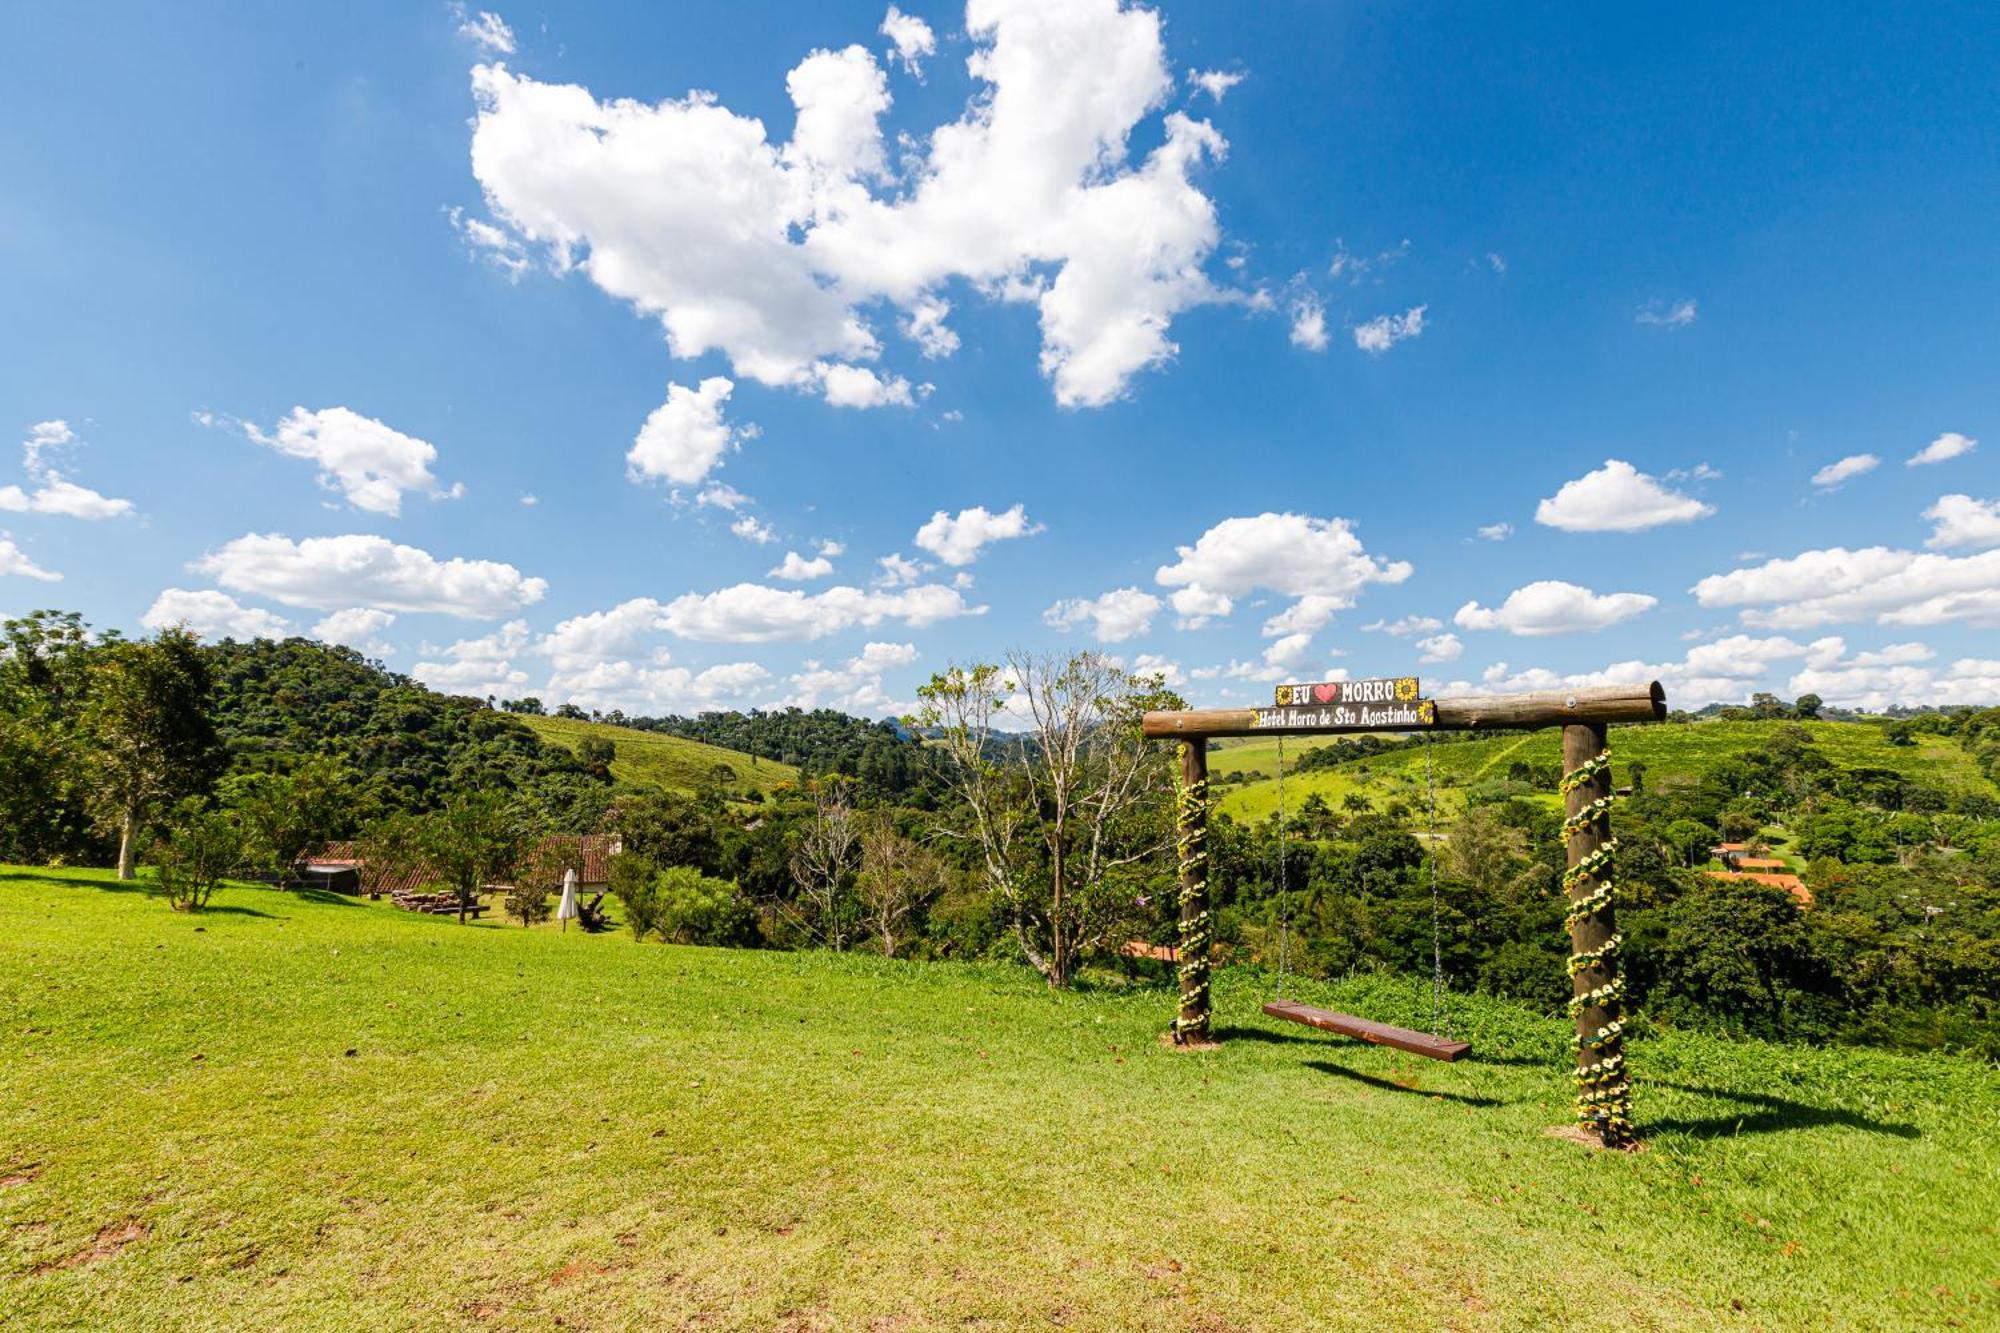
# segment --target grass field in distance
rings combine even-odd
[[[740,794],[755,790],[768,794],[781,786],[797,784],[800,772],[793,766],[679,736],[600,723],[549,716],[518,715],[541,739],[574,750],[585,737],[610,740],[615,750],[611,770],[615,779],[635,785],[690,793],[708,784],[718,766],[728,766],[733,779],[719,784],[724,791]]]

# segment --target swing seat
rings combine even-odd
[[[1263,1005],[1262,1011],[1270,1016],[1446,1062],[1454,1061],[1470,1051],[1470,1043],[1448,1040],[1431,1034],[1405,1029],[1291,1001],[1280,1000]]]

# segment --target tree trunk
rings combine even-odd
[[[1062,823],[1058,820],[1052,858],[1052,889],[1050,918],[1051,940],[1049,981],[1052,989],[1063,989],[1068,986],[1070,973],[1069,944],[1064,926],[1066,874],[1064,834]]]
[[[1198,736],[1181,744],[1181,780],[1177,811],[1177,845],[1179,868],[1179,899],[1177,969],[1180,992],[1179,1008],[1173,1033],[1176,1043],[1205,1042],[1211,1040],[1210,971],[1211,928],[1207,879],[1207,740]]]
[[[1589,767],[1608,750],[1604,723],[1565,725],[1562,746],[1567,826],[1565,884],[1572,955],[1573,998],[1570,1004],[1575,1017],[1579,1122],[1597,1131],[1606,1147],[1626,1147],[1635,1141],[1630,1115],[1630,1086],[1625,1071],[1622,990],[1618,982],[1618,935],[1611,893],[1612,875],[1608,857],[1591,858],[1613,843],[1608,809],[1600,807],[1585,820],[1576,817],[1614,792],[1608,762],[1579,782],[1569,776]]]
[[[121,820],[117,875],[119,881],[131,881],[135,876],[134,864],[136,855],[137,811],[128,808]]]

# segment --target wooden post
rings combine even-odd
[[[1212,928],[1208,893],[1206,844],[1208,800],[1207,738],[1197,736],[1181,742],[1181,779],[1177,799],[1176,845],[1178,854],[1179,892],[1177,967],[1180,995],[1173,1035],[1176,1044],[1203,1043],[1210,1041],[1210,951]]]
[[[1579,1123],[1599,1134],[1606,1147],[1625,1148],[1634,1142],[1630,1111],[1630,1087],[1624,1061],[1622,986],[1619,981],[1618,953],[1620,944],[1612,898],[1612,838],[1609,811],[1613,788],[1603,723],[1564,725],[1562,747],[1567,868],[1564,883],[1568,907],[1576,1043]]]

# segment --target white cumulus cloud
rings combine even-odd
[[[385,659],[394,652],[394,646],[381,636],[397,619],[393,613],[375,608],[353,607],[336,611],[320,620],[312,629],[312,636],[322,642],[350,647],[370,659]]]
[[[983,547],[994,542],[1030,536],[1043,531],[1043,526],[1029,521],[1021,503],[995,514],[981,505],[962,510],[955,516],[939,510],[914,534],[914,543],[948,565],[963,566],[975,561]]]
[[[146,628],[157,630],[182,624],[199,637],[211,639],[228,638],[247,640],[258,638],[280,638],[289,633],[289,624],[283,617],[264,609],[245,606],[220,591],[170,588],[161,592],[140,621]]]
[[[1443,628],[1443,622],[1435,617],[1416,615],[1406,615],[1393,621],[1381,620],[1362,626],[1363,631],[1386,633],[1397,637],[1433,632]]]
[[[880,303],[911,313],[954,279],[991,298],[1035,304],[1042,324],[1041,366],[1062,406],[1095,406],[1120,398],[1133,376],[1175,356],[1170,324],[1180,312],[1217,296],[1203,268],[1221,238],[1213,203],[1194,178],[1227,147],[1209,123],[1163,107],[1173,87],[1158,13],[1111,0],[976,0],[966,11],[967,70],[980,85],[957,118],[907,137],[901,174],[888,177],[882,119],[893,103],[875,56],[860,45],[809,53],[785,79],[797,120],[789,142],[772,143],[761,119],[733,112],[708,92],[649,103],[534,79],[493,63],[475,67],[472,165],[495,223],[562,271],[576,270],[662,325],[673,356],[726,355],[737,377],[822,392],[848,404],[903,401],[893,376],[865,394],[842,368],[861,369],[883,350],[869,319]],[[894,13],[883,24],[900,60],[912,62],[935,46],[926,24]],[[1135,160],[1135,138],[1154,145]]]
[[[1881,460],[1875,454],[1863,453],[1844,457],[1817,470],[1811,477],[1812,485],[1824,489],[1835,488],[1851,478],[1864,474],[1878,467]]]
[[[635,483],[659,478],[686,485],[701,482],[754,428],[736,428],[724,419],[724,407],[735,386],[731,380],[720,375],[703,379],[696,388],[670,383],[666,400],[648,415],[627,455],[628,474]],[[702,493],[702,503],[718,503],[707,496],[730,490],[717,484]]]
[[[1702,579],[1692,589],[1702,607],[1737,607],[1744,624],[1779,629],[1800,629],[1835,623],[1872,621],[1887,626],[1926,626],[1957,622],[2000,627],[2000,548],[1962,557],[1878,547],[1851,550],[1839,547],[1808,551]]]
[[[907,666],[918,660],[917,648],[908,643],[868,642],[860,654],[838,665],[809,660],[802,665],[802,669],[788,679],[794,693],[786,702],[807,709],[828,707],[859,715],[879,717],[909,711],[910,701],[895,701],[884,684],[884,673]]]
[[[57,469],[51,456],[68,452],[80,442],[74,430],[62,419],[33,423],[22,443],[23,470],[36,485],[32,492],[18,485],[0,486],[0,511],[44,514],[94,520],[129,516],[136,507],[128,500],[109,497],[71,481]]]
[[[1294,345],[1314,352],[1325,351],[1330,341],[1323,304],[1316,295],[1307,292],[1294,299],[1291,306],[1290,342]]]
[[[745,514],[730,524],[730,531],[739,538],[760,545],[770,544],[777,540],[777,534],[769,524],[752,515]]]
[[[311,411],[296,405],[268,435],[252,423],[242,422],[245,434],[252,440],[285,455],[316,463],[321,487],[338,492],[355,508],[393,516],[399,515],[403,493],[414,492],[437,498],[456,497],[460,488],[446,489],[430,469],[438,456],[435,446],[342,406]]]
[[[1384,314],[1354,327],[1352,331],[1356,347],[1365,352],[1379,354],[1387,351],[1397,343],[1418,337],[1424,330],[1427,305],[1419,305],[1399,314]]]
[[[1936,464],[1954,459],[1970,453],[1976,449],[1978,441],[1959,432],[1945,432],[1937,437],[1917,453],[1906,460],[1906,466],[1916,466]]]
[[[458,19],[458,33],[477,44],[485,53],[500,55],[513,55],[517,49],[515,36],[509,25],[498,14],[488,11],[469,12],[466,5],[455,0],[450,7],[454,16]]]
[[[1922,516],[1935,523],[1934,532],[1925,544],[1933,549],[1965,546],[1982,547],[2000,545],[2000,500],[1979,500],[1964,494],[1951,494],[1940,497]]]
[[[936,40],[932,29],[923,19],[904,13],[892,3],[888,8],[878,31],[890,40],[893,55],[913,77],[922,77],[921,60],[934,54],[936,50]]]
[[[1554,496],[1542,500],[1536,509],[1536,523],[1576,532],[1597,531],[1629,532],[1702,518],[1715,513],[1713,506],[1668,487],[1624,461],[1611,458],[1599,469],[1564,484]]]
[[[788,551],[782,561],[768,572],[768,576],[791,581],[807,581],[829,576],[835,569],[832,561],[825,553],[808,558],[795,551]]]
[[[189,568],[210,576],[225,587],[291,605],[324,610],[359,605],[394,611],[433,612],[475,619],[496,619],[539,601],[547,589],[544,579],[525,576],[512,565],[487,560],[439,559],[425,551],[377,536],[355,534],[294,541],[280,534],[247,534],[196,560]]]
[[[1155,571],[1158,584],[1177,590],[1172,601],[1184,624],[1230,613],[1234,600],[1259,588],[1296,598],[1291,607],[1266,622],[1264,633],[1273,637],[1317,630],[1337,611],[1353,606],[1361,591],[1370,583],[1399,584],[1413,572],[1409,562],[1384,560],[1368,554],[1344,518],[1323,519],[1301,514],[1268,512],[1254,516],[1231,517],[1209,528],[1191,545],[1177,546],[1178,560]]]
[[[713,642],[759,642],[817,640],[856,626],[871,627],[893,618],[915,629],[960,616],[983,614],[987,608],[968,605],[959,589],[929,583],[892,591],[836,586],[815,593],[743,583],[705,594],[686,593],[665,606],[661,615],[663,626],[684,639]]]
[[[17,576],[45,582],[61,581],[62,575],[37,565],[6,533],[0,533],[0,577]]]
[[[1152,619],[1162,605],[1161,599],[1136,587],[1128,587],[1107,592],[1095,598],[1075,598],[1058,601],[1044,612],[1043,621],[1052,627],[1066,632],[1086,622],[1093,624],[1096,638],[1105,643],[1121,642],[1147,632],[1150,628]]]
[[[1461,606],[1454,619],[1461,628],[1480,630],[1504,630],[1515,635],[1531,637],[1603,629],[1646,611],[1657,604],[1657,597],[1635,593],[1598,594],[1587,588],[1560,580],[1541,580],[1514,590],[1499,607],[1489,609],[1474,601]]]
[[[1462,641],[1454,634],[1446,632],[1415,640],[1420,653],[1419,662],[1429,664],[1455,661],[1462,656],[1464,649]]]
[[[1197,70],[1190,68],[1186,76],[1189,84],[1208,95],[1216,102],[1221,102],[1229,91],[1244,81],[1247,76],[1240,72],[1217,70]]]

